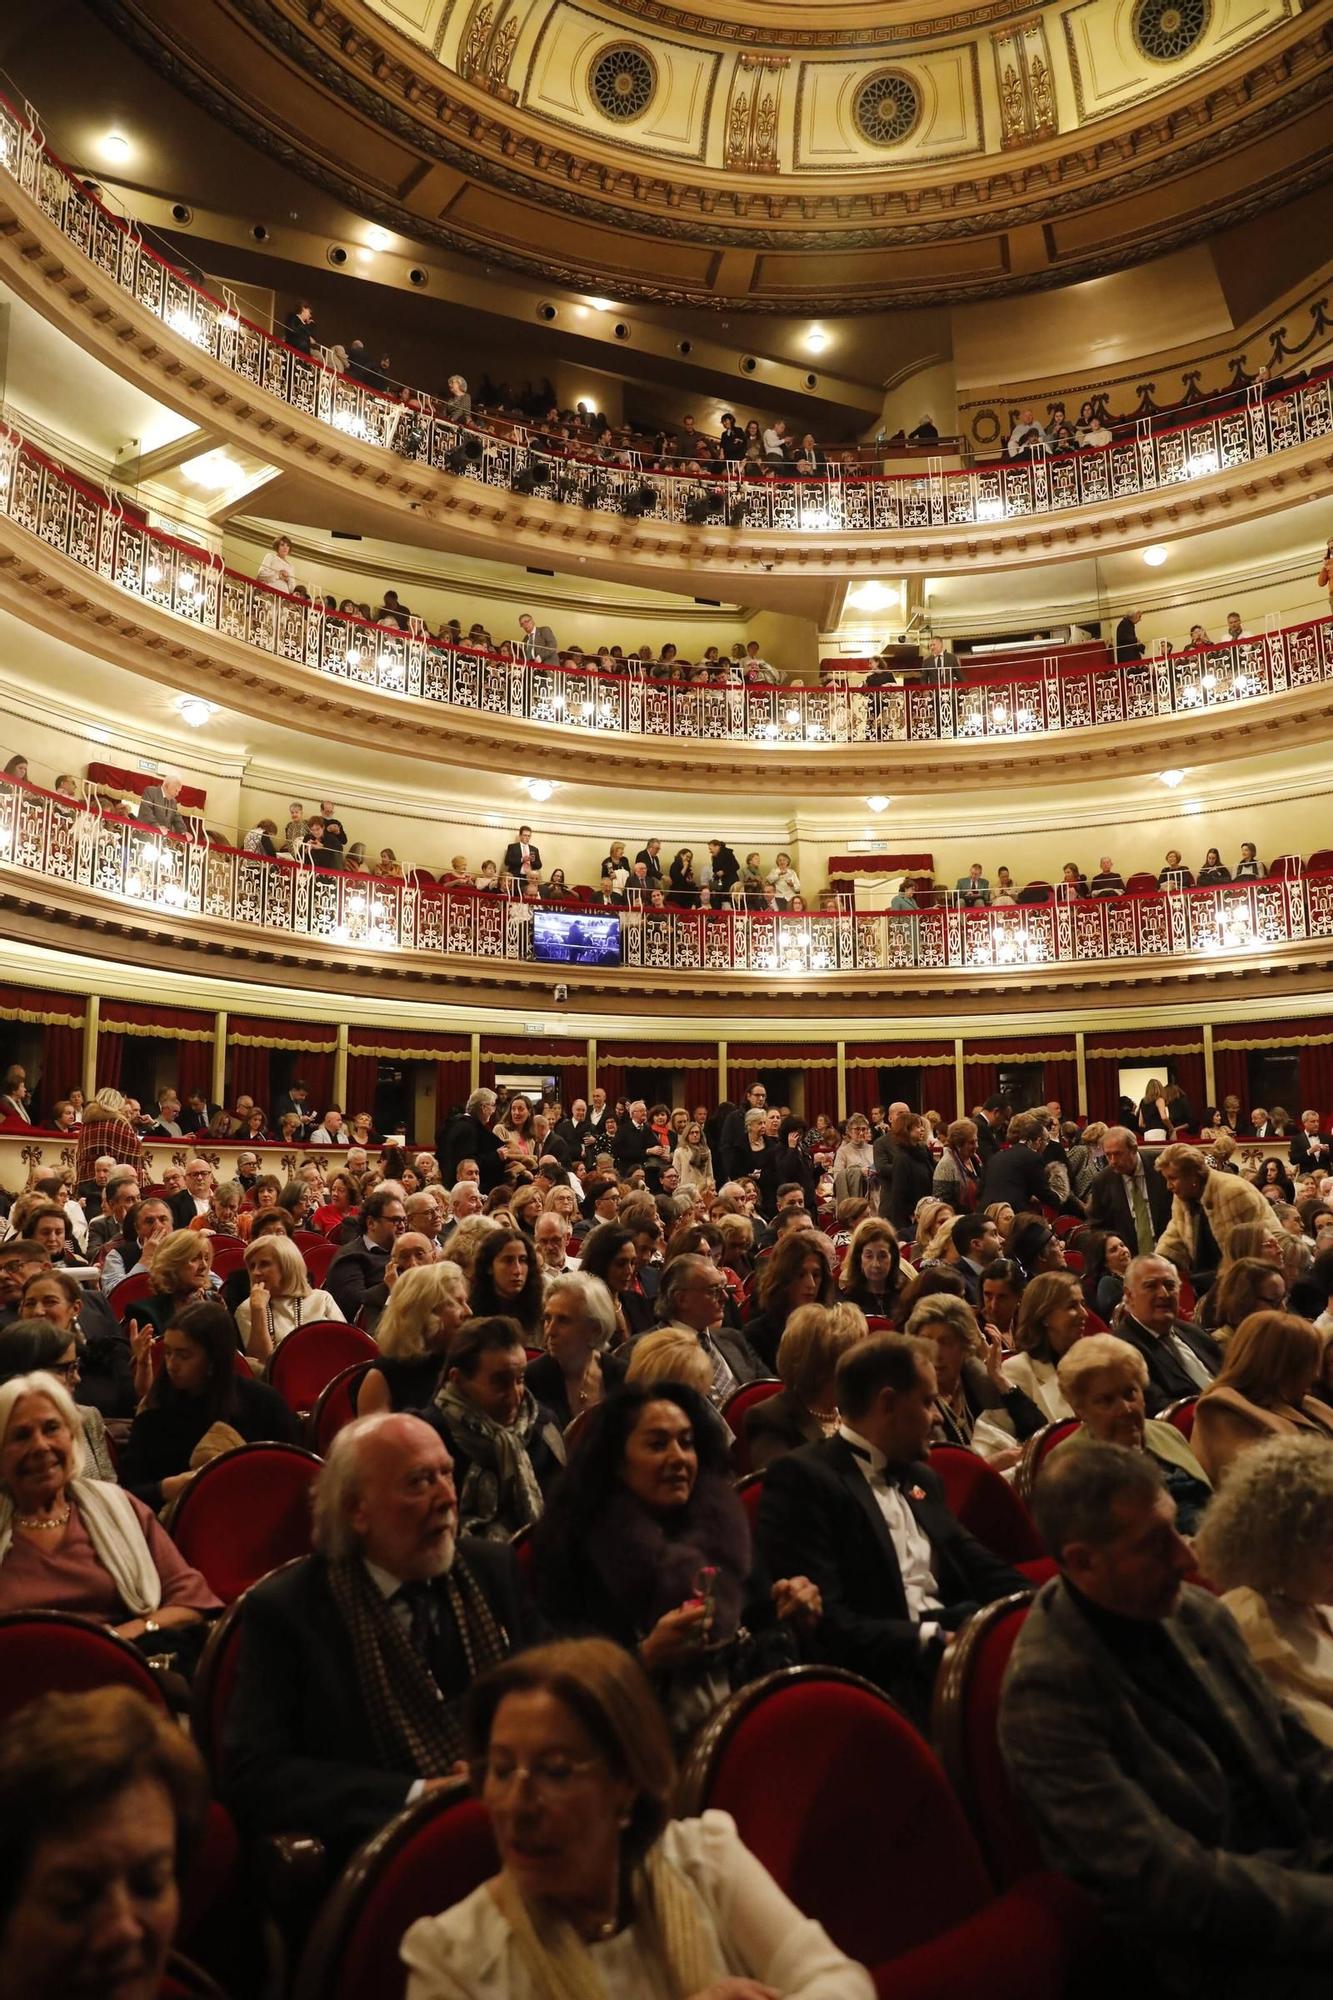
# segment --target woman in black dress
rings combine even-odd
[[[375,1329],[381,1355],[363,1379],[356,1399],[357,1415],[424,1408],[433,1400],[448,1344],[470,1314],[467,1284],[462,1268],[449,1260],[410,1268],[397,1275]]]

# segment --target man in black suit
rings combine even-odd
[[[1320,1114],[1315,1110],[1306,1110],[1301,1115],[1301,1125],[1291,1138],[1289,1149],[1290,1163],[1298,1174],[1327,1174],[1333,1170],[1333,1138],[1320,1130]]]
[[[362,1213],[362,1231],[338,1253],[329,1266],[323,1284],[349,1323],[355,1320],[369,1292],[382,1281],[396,1238],[406,1229],[406,1214],[403,1198],[393,1184],[376,1187],[366,1199]]]
[[[186,1093],[185,1106],[179,1120],[183,1135],[187,1137],[207,1133],[212,1119],[221,1114],[222,1107],[211,1103],[205,1090],[193,1090]]]
[[[1175,1266],[1166,1258],[1152,1254],[1133,1258],[1125,1275],[1124,1306],[1115,1332],[1142,1354],[1150,1373],[1145,1398],[1148,1415],[1152,1417],[1174,1400],[1199,1394],[1209,1386],[1222,1363],[1221,1348],[1201,1327],[1178,1317],[1180,1278]]]
[[[568,1113],[554,1124],[548,1138],[564,1149],[565,1165],[571,1165],[580,1156],[588,1110],[586,1100],[576,1097],[571,1103]]]
[[[286,1094],[278,1099],[274,1108],[271,1121],[271,1130],[278,1131],[282,1117],[290,1112],[300,1121],[300,1135],[302,1139],[319,1122],[317,1112],[308,1102],[308,1086],[304,1080],[298,1077],[293,1079]]]
[[[185,1168],[185,1187],[167,1198],[174,1229],[192,1228],[198,1216],[208,1214],[211,1208],[215,1182],[214,1169],[208,1161],[198,1156],[192,1156],[187,1160]]]
[[[1007,1146],[995,1152],[987,1163],[978,1200],[980,1208],[1004,1201],[1016,1210],[1059,1205],[1046,1179],[1044,1162],[1049,1136],[1044,1113],[1026,1111],[1018,1114],[1009,1122]]]
[[[503,867],[508,874],[525,882],[530,871],[540,872],[542,864],[540,852],[533,842],[531,826],[520,826],[517,839],[506,845],[503,857]]]
[[[635,856],[635,863],[645,863],[647,882],[650,889],[662,886],[664,872],[660,857],[662,842],[659,837],[652,837],[646,843],[644,848]]]
[[[1103,1149],[1107,1165],[1088,1188],[1088,1221],[1099,1229],[1118,1235],[1136,1254],[1148,1255],[1171,1219],[1172,1195],[1149,1159],[1141,1153],[1135,1135],[1123,1126],[1109,1128],[1104,1137]]]
[[[484,1194],[491,1192],[504,1178],[504,1163],[500,1157],[500,1143],[493,1130],[498,1100],[494,1090],[482,1087],[471,1093],[462,1112],[450,1118],[437,1135],[435,1148],[443,1185],[451,1188],[460,1177],[458,1170],[461,1160],[470,1159],[477,1161],[480,1188]]]
[[[416,1416],[404,1413],[363,1418],[338,1433],[315,1488],[314,1554],[271,1575],[247,1597],[238,1678],[225,1727],[223,1790],[248,1833],[303,1832],[319,1837],[336,1867],[411,1800],[450,1781],[453,1763],[464,1754],[460,1712],[471,1682],[470,1660],[480,1670],[535,1641],[536,1622],[507,1546],[457,1539],[457,1503],[451,1458],[439,1433]]]
[[[629,1107],[629,1117],[619,1122],[611,1150],[618,1170],[626,1177],[637,1167],[662,1163],[663,1152],[657,1135],[648,1123],[646,1103],[637,1099]]]
[[[1004,1102],[1002,1098],[992,1095],[983,1105],[974,1109],[971,1115],[977,1128],[977,1149],[983,1168],[1000,1148],[1000,1131]]]
[[[821,1592],[824,1612],[813,1643],[816,1653],[877,1683],[921,1720],[928,1711],[934,1677],[948,1637],[981,1605],[1026,1587],[1024,1579],[965,1532],[945,1505],[939,1478],[924,1464],[932,1430],[937,1383],[930,1342],[895,1334],[873,1336],[845,1352],[837,1368],[835,1401],[843,1419],[836,1434],[778,1458],[766,1471],[758,1524],[758,1546],[770,1569],[807,1575]]]
[[[726,1288],[723,1272],[707,1257],[686,1252],[673,1258],[664,1271],[656,1306],[660,1323],[694,1335],[714,1370],[710,1398],[720,1408],[735,1389],[770,1373],[744,1334],[724,1324]]]

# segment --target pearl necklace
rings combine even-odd
[[[24,1529],[31,1529],[57,1531],[64,1528],[69,1522],[71,1509],[67,1505],[63,1513],[57,1516],[45,1518],[34,1516],[15,1516],[14,1526]]]

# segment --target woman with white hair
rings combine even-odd
[[[1207,1474],[1182,1433],[1166,1421],[1146,1417],[1147,1362],[1136,1347],[1112,1334],[1093,1334],[1075,1341],[1057,1364],[1058,1385],[1080,1425],[1056,1450],[1077,1448],[1089,1442],[1115,1443],[1127,1449],[1144,1451],[1157,1462],[1177,1507],[1178,1524],[1183,1534],[1192,1534],[1212,1496]]]
[[[605,1351],[614,1337],[617,1323],[615,1305],[603,1280],[583,1272],[568,1272],[553,1279],[543,1301],[543,1338],[548,1352],[529,1366],[525,1380],[534,1395],[565,1427],[622,1384],[627,1363]]]
[[[362,1381],[357,1400],[357,1415],[423,1408],[433,1400],[448,1343],[469,1315],[467,1279],[459,1265],[447,1259],[402,1270],[395,1278],[375,1330],[381,1354]]]
[[[1045,1415],[1024,1390],[1005,1379],[1002,1342],[980,1329],[968,1301],[943,1292],[922,1297],[908,1315],[903,1332],[932,1342],[937,1384],[934,1442],[960,1445],[975,1450],[1000,1471],[1017,1462],[1023,1441],[1045,1426]]]
[[[202,1577],[186,1563],[149,1508],[122,1488],[87,1477],[87,1460],[78,1411],[63,1384],[51,1373],[16,1376],[0,1386],[0,1611],[53,1610],[74,1612],[111,1627],[129,1641],[147,1640],[150,1653],[169,1649],[172,1641],[161,1636],[195,1625],[223,1608]]]
[[[1238,1624],[1255,1663],[1277,1693],[1297,1710],[1309,1731],[1325,1744],[1333,1746],[1333,1493],[1333,1454],[1326,1440],[1312,1435],[1291,1435],[1255,1444],[1236,1460],[1204,1519],[1196,1544],[1200,1567]]]
[[[249,1243],[244,1253],[244,1264],[250,1280],[249,1294],[237,1307],[236,1320],[246,1354],[252,1359],[267,1362],[276,1347],[299,1325],[327,1320],[342,1321],[346,1316],[329,1292],[312,1287],[302,1254],[289,1237],[268,1233]]]

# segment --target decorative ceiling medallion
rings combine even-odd
[[[900,71],[886,69],[876,72],[858,87],[853,104],[853,117],[858,132],[868,143],[883,147],[898,145],[911,135],[919,122],[922,111],[921,97],[916,84]]]
[[[1131,19],[1131,31],[1138,50],[1149,60],[1166,63],[1180,60],[1195,47],[1207,29],[1211,12],[1210,0],[1137,0]]]
[[[607,118],[622,123],[637,119],[647,111],[655,93],[657,80],[655,66],[645,51],[633,44],[616,44],[604,49],[594,60],[589,71],[589,87],[595,103]]]

